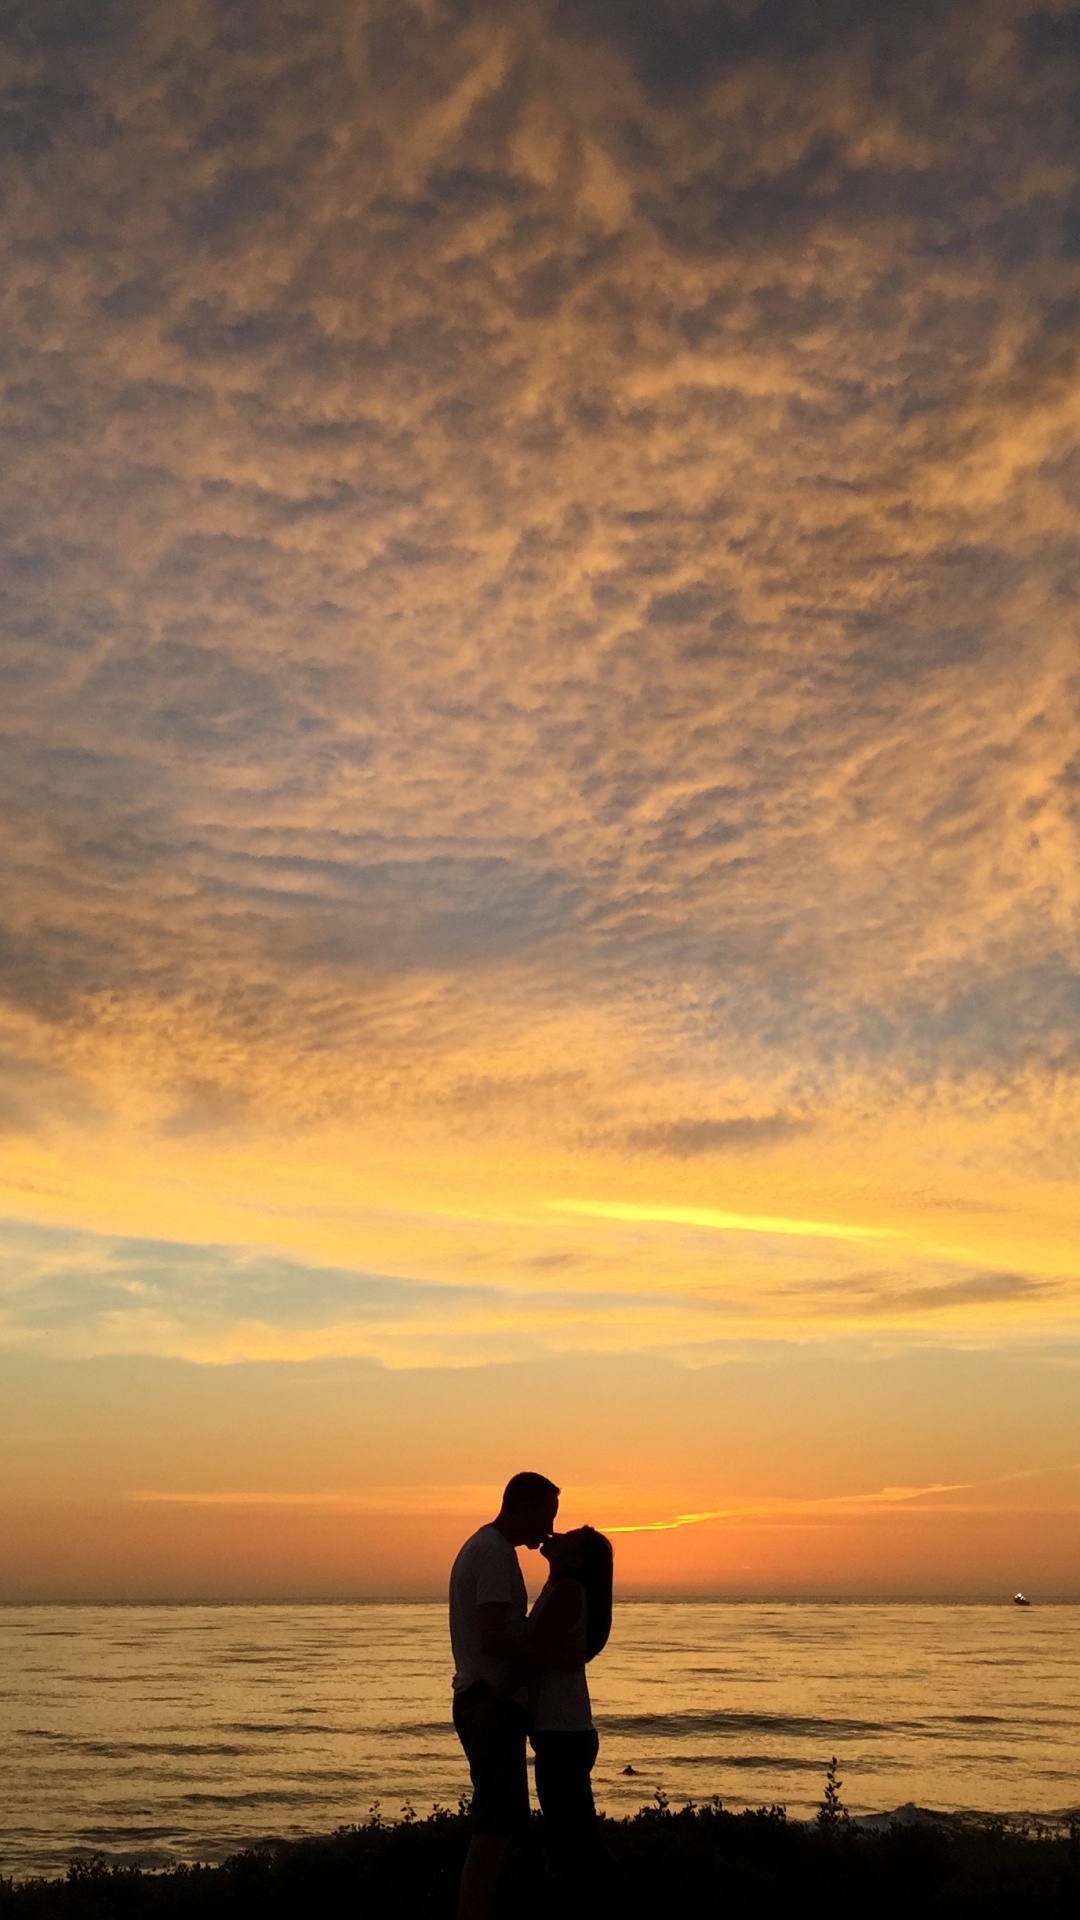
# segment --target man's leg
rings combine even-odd
[[[474,1834],[470,1842],[461,1877],[457,1920],[489,1920],[493,1911],[500,1872],[509,1844],[509,1835]]]
[[[521,1708],[509,1702],[493,1702],[488,1689],[473,1689],[455,1701],[455,1724],[468,1758],[473,1787],[471,1816],[473,1831],[462,1874],[458,1910],[459,1920],[490,1920],[494,1908],[500,1872],[512,1835],[527,1823],[529,1810],[525,1742],[525,1717]]]

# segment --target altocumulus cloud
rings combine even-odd
[[[880,1351],[906,1348],[920,1320],[932,1326],[954,1310],[977,1305],[1008,1309],[1058,1292],[1050,1283],[1017,1274],[960,1272],[942,1262],[921,1261],[903,1272],[865,1271],[855,1264],[839,1275],[818,1263],[812,1278],[769,1290],[750,1282],[742,1297],[728,1289],[589,1290],[554,1255],[523,1262],[525,1285],[432,1285],[410,1278],[288,1260],[268,1250],[96,1234],[7,1222],[0,1231],[0,1349],[65,1359],[154,1354],[210,1363],[328,1357],[372,1359],[392,1369],[532,1360],[572,1353],[639,1353],[700,1365],[756,1351],[762,1359],[780,1352],[796,1316],[818,1337],[867,1321]],[[1056,1339],[1075,1339],[1075,1323],[1058,1321]]]
[[[151,4],[30,0],[6,14],[2,468],[4,1040],[12,1061],[11,1125],[108,1110],[138,1085],[165,1133],[438,1109],[564,1141],[599,1136],[675,1157],[766,1148],[872,1082],[879,1101],[939,1098],[961,1111],[1011,1101],[1068,1143],[1076,1126],[1078,717],[1075,648],[1080,190],[1075,135],[1080,15],[1063,6],[672,0],[486,6],[470,0]]]
[[[696,1303],[571,1291],[512,1296],[494,1287],[434,1286],[402,1278],[285,1260],[268,1251],[146,1240],[8,1223],[0,1236],[0,1346],[70,1357],[155,1353],[208,1361],[347,1355],[374,1358],[392,1366],[428,1364],[435,1354],[442,1364],[530,1358],[571,1345],[604,1347],[611,1313],[631,1307],[646,1328],[639,1344],[656,1344],[661,1319],[685,1333],[687,1312],[714,1323],[718,1314]]]

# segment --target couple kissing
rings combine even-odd
[[[454,1663],[453,1721],[469,1763],[472,1784],[471,1839],[462,1877],[459,1920],[489,1920],[508,1843],[529,1819],[526,1737],[534,1748],[536,1792],[559,1877],[572,1905],[602,1876],[603,1859],[590,1779],[599,1744],[592,1717],[586,1666],[607,1643],[611,1624],[613,1559],[610,1541],[590,1527],[555,1533],[560,1490],[541,1474],[522,1471],[508,1481],[498,1515],[469,1538],[458,1553],[450,1577],[450,1632]],[[549,1577],[531,1612],[516,1548],[538,1549],[548,1562]]]

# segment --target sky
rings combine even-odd
[[[23,0],[0,13],[0,437],[0,1600],[431,1593],[512,1470],[538,1467],[564,1486],[564,1518],[613,1527],[624,1592],[1080,1593],[1080,547],[1080,7],[1009,0],[321,0]]]

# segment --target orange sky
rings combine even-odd
[[[17,29],[10,52],[17,181],[4,207],[5,456],[0,471],[0,1339],[4,1596],[433,1591],[457,1538],[523,1463],[564,1481],[567,1515],[616,1525],[624,1587],[702,1591],[1080,1591],[1073,1519],[1080,1448],[1080,1052],[1077,365],[1080,39],[1063,5],[810,6],[799,0],[590,0],[579,7],[367,0],[247,11],[196,1]]]

